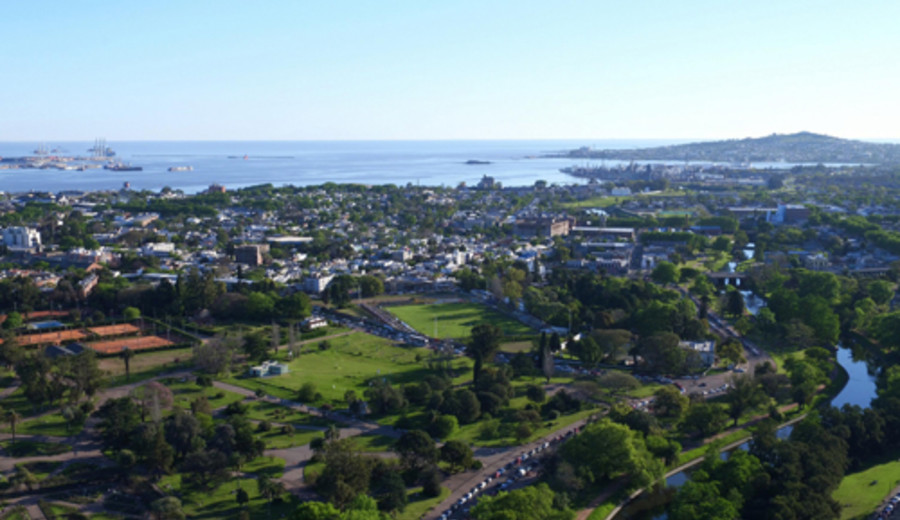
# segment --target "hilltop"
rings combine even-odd
[[[703,142],[648,148],[609,150],[596,150],[584,147],[554,156],[583,159],[706,161],[740,163],[749,162],[780,162],[803,163],[900,164],[900,144],[874,143],[840,138],[807,132],[790,134],[773,134],[765,137]]]

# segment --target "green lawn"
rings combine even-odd
[[[168,388],[172,390],[174,399],[174,405],[178,406],[185,409],[190,409],[191,402],[203,395],[207,397],[209,403],[213,410],[226,406],[231,403],[244,400],[246,398],[239,394],[225,390],[210,387],[206,388],[200,387],[193,382],[166,381],[165,383]]]
[[[833,494],[833,498],[842,505],[841,520],[869,518],[876,508],[900,482],[900,461],[895,459],[869,468],[859,472],[846,475],[841,482],[840,486]]]
[[[437,318],[437,338],[447,338],[464,339],[469,337],[472,326],[485,322],[489,322],[500,327],[505,335],[523,335],[535,333],[525,325],[485,306],[473,303],[444,303],[442,304],[414,305],[390,307],[385,308],[400,319],[423,334],[431,337],[435,336],[435,318]]]
[[[606,208],[617,204],[627,202],[633,198],[629,196],[599,196],[579,201],[569,202],[562,204],[564,208],[576,209],[585,208]]]
[[[421,488],[414,488],[408,494],[408,503],[406,508],[403,512],[396,515],[396,520],[417,520],[430,510],[449,496],[450,491],[447,487],[442,487],[440,496],[431,498],[425,497],[421,494]]]
[[[280,518],[287,515],[297,507],[297,500],[285,493],[286,501],[280,504],[273,503],[271,506],[259,495],[255,476],[264,473],[272,477],[280,476],[283,472],[284,460],[275,458],[261,457],[241,468],[247,476],[232,479],[212,490],[204,490],[182,485],[181,474],[166,476],[160,480],[160,487],[165,490],[174,492],[180,498],[187,517],[194,519],[228,519],[237,518],[241,510],[236,500],[236,489],[241,488],[248,492],[251,501],[245,506],[250,518]],[[271,507],[271,516],[268,515]]]
[[[71,445],[60,443],[50,443],[19,439],[14,443],[10,440],[0,442],[0,446],[5,450],[7,455],[14,457],[25,457],[54,455],[67,452],[71,450]]]
[[[482,439],[480,434],[484,421],[479,420],[474,423],[462,426],[447,440],[460,440],[476,446],[485,447],[500,447],[515,446],[536,440],[554,431],[572,424],[580,420],[585,419],[599,411],[594,408],[568,415],[564,415],[553,421],[542,421],[539,427],[534,429],[529,437],[520,442],[512,435],[489,439]],[[514,431],[516,423],[509,429]]]
[[[388,452],[392,450],[396,442],[394,438],[382,435],[364,434],[350,438],[350,440],[355,449],[365,452]]]
[[[291,371],[287,375],[265,378],[231,377],[226,382],[254,390],[261,388],[268,394],[284,399],[297,399],[297,392],[304,383],[312,382],[325,401],[342,403],[345,392],[352,389],[361,397],[371,379],[382,377],[394,384],[402,384],[419,381],[428,371],[426,363],[433,353],[427,349],[400,347],[385,339],[359,332],[329,340],[331,348],[325,351],[317,350],[307,352],[288,362]],[[462,370],[471,366],[471,360],[457,358],[452,364]]]

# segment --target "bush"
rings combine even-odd
[[[268,421],[263,421],[258,424],[257,429],[260,432],[267,432],[271,430],[272,428],[272,424]]]
[[[316,388],[315,384],[311,382],[308,382],[303,384],[299,390],[297,395],[300,402],[313,402],[316,398]]]
[[[197,376],[195,383],[201,387],[211,387],[213,384],[213,378],[208,375],[202,374]]]

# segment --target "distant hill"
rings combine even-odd
[[[773,134],[767,137],[704,142],[639,149],[597,150],[585,147],[559,154],[553,157],[569,157],[575,159],[664,160],[679,161],[706,161],[736,163],[759,162],[877,164],[900,164],[900,144],[886,144],[844,139],[806,132],[791,134]]]

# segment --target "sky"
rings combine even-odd
[[[899,1],[580,0],[328,1],[151,1],[45,1],[4,3],[0,58],[0,141],[129,140],[329,140],[739,138],[807,130],[842,137],[865,139],[900,139],[900,65]]]

